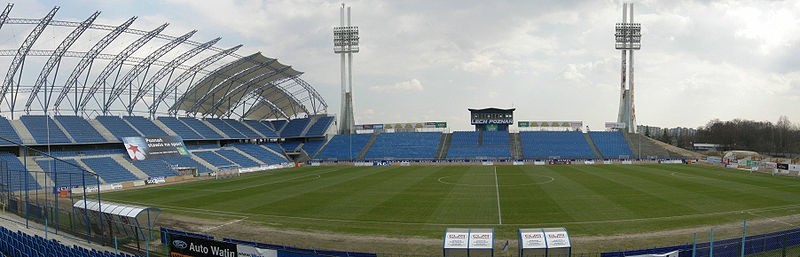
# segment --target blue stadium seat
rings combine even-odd
[[[122,118],[134,127],[145,136],[151,136],[155,137],[164,136],[170,136],[166,132],[156,125],[149,119],[143,117],[137,116],[125,116]]]
[[[234,144],[225,145],[227,146],[234,147],[263,162],[269,164],[277,164],[289,162],[288,161],[285,156],[278,155],[257,145],[253,144],[245,143],[234,143]],[[279,153],[282,151],[278,151]]]
[[[21,144],[22,142],[11,124],[5,117],[0,116],[0,139],[0,145],[13,145],[13,143]]]
[[[451,135],[451,142],[446,157],[450,159],[505,159],[510,158],[510,144],[509,133],[502,131],[469,132],[457,131]],[[480,133],[484,135],[481,137]]]
[[[172,171],[170,164],[165,160],[169,159],[150,159],[131,161],[126,155],[126,160],[130,161],[133,165],[145,173],[150,177],[165,177],[176,176],[175,172]]]
[[[223,139],[224,137],[209,127],[204,123],[196,118],[190,117],[179,117],[178,119],[185,124],[193,129],[203,137],[206,139]]]
[[[197,168],[199,172],[210,172],[211,170],[210,168],[203,165],[193,159],[189,156],[178,156],[174,157],[166,158],[164,161],[170,165],[178,167],[190,167]]]
[[[99,122],[115,136],[120,140],[124,137],[140,137],[141,135],[132,127],[122,119],[116,116],[97,116],[96,119]]]
[[[280,144],[285,151],[290,152],[296,151],[299,145],[302,144],[302,141],[287,141],[280,143]]]
[[[617,158],[622,156],[629,157],[632,155],[628,142],[625,139],[621,132],[589,132],[590,136],[594,142],[596,147],[604,157],[610,157]]]
[[[247,137],[229,125],[224,121],[220,119],[216,118],[208,118],[204,120],[206,121],[213,126],[227,135],[227,138],[238,139],[243,139],[247,138]]]
[[[110,157],[101,157],[99,158],[82,158],[81,161],[86,164],[89,168],[99,175],[107,183],[115,183],[140,180],[128,170],[122,166]]]
[[[254,120],[243,120],[243,122],[251,127],[263,135],[268,138],[274,138],[278,137],[276,133],[272,127],[270,126],[268,122],[266,123],[260,121]]]
[[[524,131],[520,133],[522,149],[524,158],[532,159],[541,158],[543,159],[552,157],[567,158],[592,158],[597,157],[594,153],[581,132],[577,131],[562,132],[550,131],[540,131],[538,132]]]
[[[285,152],[283,148],[277,143],[265,143],[261,146],[263,146],[275,151],[275,152],[285,154]]]
[[[334,136],[315,158],[318,159],[338,159],[347,160],[356,158],[369,141],[373,134],[339,134]]]
[[[312,119],[306,118],[300,118],[298,119],[294,119],[289,121],[284,127],[281,131],[280,136],[284,138],[292,138],[301,137],[302,133],[309,124]]]
[[[380,133],[377,138],[366,154],[364,158],[369,159],[397,158],[402,159],[430,159],[435,158],[439,143],[441,139],[442,133],[438,132],[401,132],[397,133]]]
[[[263,137],[248,127],[243,124],[239,121],[231,119],[222,119],[223,121],[246,137],[252,139],[263,138]]]
[[[0,184],[2,184],[0,191],[5,190],[15,191],[24,190],[26,185],[25,181],[27,178],[27,189],[41,189],[40,185],[36,182],[35,178],[28,172],[23,163],[13,154],[0,152],[0,167],[6,167],[8,172],[0,172]]]
[[[49,116],[39,115],[24,115],[19,118],[31,134],[36,142],[40,144],[65,144],[72,143],[70,139],[66,135],[55,123]]]
[[[35,161],[47,174],[47,175],[55,186],[59,187],[66,186],[82,186],[85,178],[86,185],[93,185],[97,184],[97,180],[81,167],[75,160],[71,159],[63,160],[40,159]]]
[[[260,164],[234,150],[226,149],[222,149],[215,152],[221,156],[222,156],[240,166],[245,168],[252,167],[256,167],[260,166]]]
[[[272,126],[275,132],[281,132],[282,130],[288,122],[288,120],[271,120],[273,121],[268,121]],[[281,134],[279,133],[278,133],[279,135]]]
[[[158,117],[157,120],[158,120],[183,139],[186,140],[192,140],[203,139],[203,137],[197,133],[188,126],[176,118],[174,117]]]
[[[107,142],[94,127],[87,121],[83,118],[78,116],[55,116],[55,118],[64,128],[75,141],[75,142],[80,143]]]
[[[4,227],[0,227],[0,256],[3,256],[3,253],[7,253],[11,256],[30,257],[112,257],[134,257],[124,253],[115,254],[107,251],[98,251],[94,249],[87,249],[76,245],[68,246],[54,239],[47,240],[37,235],[32,236],[20,231],[14,232]]]
[[[325,142],[324,140],[309,140],[303,144],[302,148],[309,156],[313,157],[314,155]]]
[[[194,154],[212,165],[217,168],[222,167],[226,167],[235,165],[232,162],[224,158],[218,154],[213,151],[202,151],[200,152],[193,152],[193,155]]]
[[[317,137],[324,136],[325,133],[329,128],[333,121],[334,117],[330,116],[322,116],[324,117],[319,117],[311,126],[307,132],[304,136],[309,137]]]

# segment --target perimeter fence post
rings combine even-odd
[[[746,220],[747,219],[743,220],[742,234],[741,245],[741,255],[739,256],[744,257],[745,255],[745,250],[746,232]]]
[[[697,239],[697,233],[695,232],[693,236],[692,253],[692,257],[696,257],[696,253]]]

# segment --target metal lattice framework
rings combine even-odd
[[[131,28],[137,17],[132,17],[120,25],[94,24],[100,12],[96,12],[83,21],[63,21],[53,19],[59,7],[55,7],[43,18],[9,18],[13,5],[9,3],[0,16],[0,34],[10,25],[35,25],[18,49],[0,49],[0,57],[12,57],[0,91],[1,114],[10,113],[12,120],[15,114],[48,113],[68,113],[82,116],[145,113],[151,117],[158,115],[190,115],[194,116],[257,119],[288,118],[327,113],[327,104],[317,91],[300,77],[303,73],[259,53],[243,56],[235,54],[243,45],[226,48],[216,47],[221,38],[200,42],[190,40],[197,30],[178,36],[162,34],[168,23],[148,31]],[[69,33],[61,32],[63,39],[47,36],[47,40],[59,40],[57,47],[49,49],[43,48],[37,41],[44,32],[65,28],[71,29]],[[41,71],[34,77],[31,71],[22,72],[27,64]],[[24,105],[17,103],[17,97],[28,98]],[[90,50],[70,50],[79,45]],[[58,76],[69,71],[69,76]],[[177,53],[167,57],[172,50]]]

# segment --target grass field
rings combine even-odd
[[[363,167],[308,167],[245,175],[227,180],[209,180],[103,194],[106,200],[158,207],[168,213],[228,221],[244,219],[251,223],[277,228],[348,233],[439,238],[446,227],[494,227],[498,238],[516,238],[516,228],[566,227],[572,235],[606,235],[644,232],[718,224],[794,214],[800,209],[800,179],[782,177],[695,165],[652,165],[499,166]]]

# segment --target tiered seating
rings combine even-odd
[[[143,117],[137,116],[125,116],[122,118],[132,125],[140,132],[145,136],[152,136],[156,137],[161,136],[170,136],[166,132],[156,125],[149,119]]]
[[[196,150],[212,149],[216,149],[220,148],[217,144],[211,143],[203,143],[199,144],[185,144],[186,148],[191,151]]]
[[[241,167],[256,167],[260,166],[260,164],[234,150],[226,149],[222,149],[215,152],[220,155],[233,162]]]
[[[325,133],[328,129],[333,121],[334,117],[330,116],[325,116],[318,118],[315,123],[311,125],[305,136],[310,137],[324,136]]]
[[[491,158],[510,158],[510,153],[509,136],[507,132],[483,132],[482,142],[479,141],[480,132],[465,132],[457,131],[452,134],[450,147],[448,148],[447,158],[454,159],[468,159]]]
[[[222,119],[222,120],[245,136],[247,138],[262,138],[262,136],[257,133],[237,120],[231,119]]]
[[[199,172],[207,172],[211,171],[209,168],[199,163],[193,159],[189,156],[175,156],[177,157],[172,157],[165,159],[167,160],[164,161],[173,166],[182,167],[192,167],[197,168]]]
[[[308,154],[313,157],[313,156],[325,142],[324,140],[309,140],[303,144],[302,149]]]
[[[207,139],[220,139],[225,138],[206,125],[206,124],[199,120],[191,117],[179,117],[178,119],[185,124],[199,133],[203,137]]]
[[[353,159],[357,157],[364,147],[369,141],[373,134],[340,134],[334,136],[325,147],[320,152],[316,157],[316,159],[341,159],[345,160],[349,159]]]
[[[22,142],[11,124],[5,117],[0,116],[0,138],[4,138],[6,140],[0,139],[0,145],[14,145],[10,142],[21,144]],[[7,140],[11,141],[12,142],[5,141]]]
[[[268,138],[274,138],[278,137],[274,130],[272,129],[271,125],[266,125],[270,123],[263,123],[259,121],[255,120],[243,120],[243,122],[251,127],[263,135]]]
[[[196,152],[192,153],[194,154],[201,158],[215,167],[221,167],[232,166],[235,164],[227,160],[213,151],[203,151],[201,152]]]
[[[228,136],[228,138],[240,139],[247,138],[247,137],[232,127],[222,120],[217,118],[207,118],[209,119],[205,119],[205,120],[218,129]]]
[[[101,252],[94,249],[87,249],[75,245],[71,246],[65,245],[54,239],[46,240],[38,235],[32,236],[26,234],[19,231],[13,232],[3,227],[0,227],[0,255],[5,252],[10,256],[54,256],[109,257],[135,257],[124,253],[117,254],[106,251]]]
[[[68,186],[79,186],[84,183],[81,175],[85,175],[85,183],[88,185],[95,185],[97,182],[94,177],[88,174],[88,172],[82,170],[77,162],[77,161],[71,159],[65,160],[40,159],[35,161],[53,182],[57,187]]]
[[[589,132],[589,136],[591,137],[595,144],[597,148],[604,157],[615,157],[626,156],[630,157],[632,154],[629,147],[628,143],[620,132]]]
[[[288,120],[273,120],[268,122],[273,126],[274,131],[279,132],[283,131],[282,130],[288,122]]]
[[[108,155],[115,154],[127,154],[126,150],[119,148],[121,149],[91,149],[72,151],[53,151],[49,153],[51,156],[58,157],[65,157],[88,156]]]
[[[294,119],[289,121],[281,131],[280,135],[284,138],[300,137],[302,133],[308,125],[311,119],[307,118],[301,118],[299,119]]]
[[[254,144],[242,143],[231,144],[227,145],[238,149],[248,154],[265,163],[270,164],[278,164],[288,162],[287,157],[277,155],[269,151]]]
[[[94,127],[81,117],[77,116],[55,116],[55,118],[64,128],[77,143],[105,142],[106,141]]]
[[[379,134],[376,140],[365,155],[365,159],[393,158],[414,159],[435,158],[437,148],[442,134],[439,132],[404,132],[400,133],[383,133]]]
[[[285,152],[282,148],[278,143],[266,143],[262,145],[268,148],[277,152],[278,153],[285,153]]]
[[[19,118],[31,134],[36,142],[40,144],[61,144],[72,143],[66,135],[50,117],[42,115],[26,115]]]
[[[594,153],[591,149],[583,135],[582,132],[555,132],[551,131],[531,132],[520,132],[521,144],[524,158],[546,158],[550,157],[569,158],[589,158],[596,157]]]
[[[203,137],[198,134],[185,124],[181,122],[181,121],[174,117],[158,117],[157,120],[158,120],[183,139],[186,140],[190,140],[203,139]]]
[[[141,135],[133,128],[130,125],[120,118],[115,116],[97,116],[96,119],[98,121],[115,136],[120,140],[124,137],[140,137]]]
[[[169,159],[149,159],[133,161],[132,160],[125,158],[129,161],[136,167],[145,173],[150,177],[164,177],[175,176],[177,175],[172,170],[169,163],[165,161]]]
[[[8,172],[0,172],[0,184],[2,184],[4,190],[17,191],[25,189],[25,181],[27,177],[27,189],[31,190],[40,189],[40,185],[36,182],[35,178],[26,170],[23,164],[15,155],[8,153],[0,153],[0,166],[3,166],[7,167]]]
[[[298,146],[303,142],[300,141],[286,141],[282,143],[281,144],[282,148],[286,150],[284,151],[291,152],[297,150]]]
[[[137,180],[139,179],[128,170],[122,166],[110,157],[102,157],[98,158],[85,158],[81,159],[85,164],[102,178],[107,183],[116,183]]]

